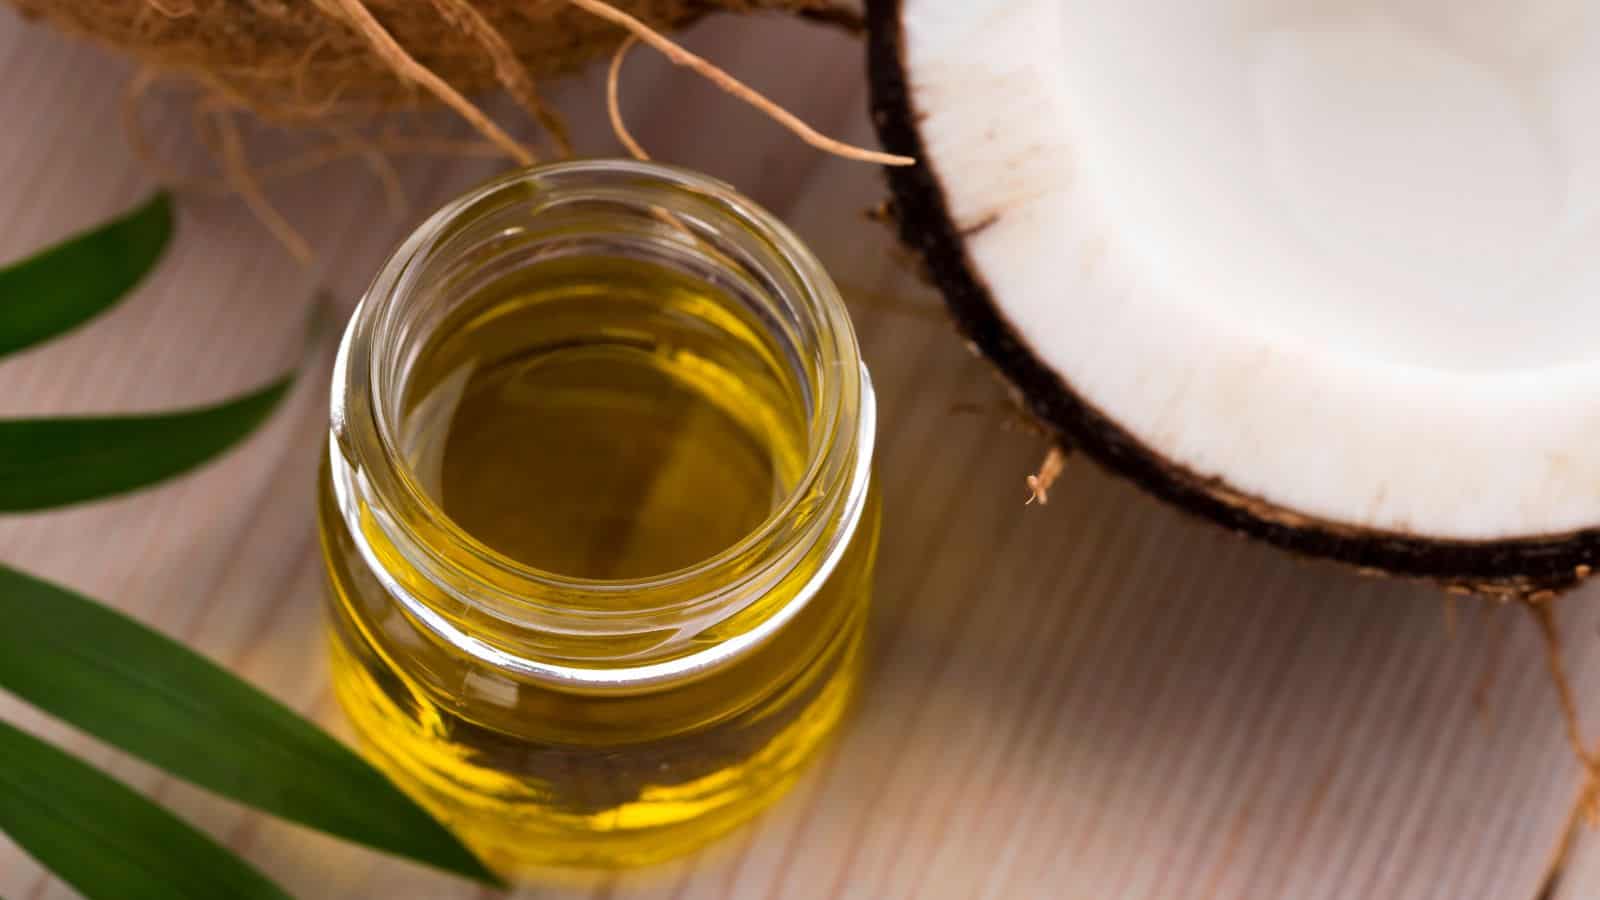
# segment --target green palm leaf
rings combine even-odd
[[[127,215],[0,269],[0,356],[15,352],[67,331],[113,305],[143,278],[159,259],[172,233],[171,201],[163,191]]]
[[[51,714],[181,778],[251,806],[332,834],[493,884],[496,878],[447,830],[352,751],[265,694],[192,651],[125,616],[76,593],[0,565],[0,639],[0,686]]]
[[[30,511],[66,505],[138,489],[193,469],[245,438],[272,412],[292,382],[287,376],[257,390],[215,405],[159,414],[0,420],[0,512]]]
[[[191,782],[248,805],[319,830],[493,884],[500,883],[453,835],[354,753],[271,698],[190,650],[105,605],[0,564],[0,677],[0,686],[66,722]],[[123,785],[47,744],[0,722],[0,830],[89,898],[284,898],[283,892],[223,847]],[[0,420],[0,512],[45,509],[136,490],[198,467],[244,439],[271,414],[292,385],[292,374],[249,393],[212,405],[162,413]],[[124,217],[0,270],[0,357],[67,331],[113,305],[150,270],[172,233],[169,200],[162,193]]]
[[[33,856],[91,900],[287,900],[288,895],[222,846],[128,787],[63,752],[1,721],[0,724],[0,828]]]

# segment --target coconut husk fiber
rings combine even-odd
[[[191,78],[232,105],[248,108],[269,119],[289,123],[326,120],[350,108],[370,108],[432,97],[456,107],[444,93],[470,94],[503,87],[561,139],[559,125],[537,95],[538,80],[567,72],[616,47],[627,32],[566,0],[4,0],[28,16],[127,53],[149,70]],[[659,30],[678,28],[709,12],[772,9],[799,11],[823,8],[827,0],[608,0],[609,4]]]
[[[23,14],[130,55],[141,67],[130,85],[124,116],[135,151],[169,182],[191,182],[153,154],[139,124],[141,101],[152,83],[171,78],[193,83],[202,92],[195,108],[198,132],[223,178],[222,189],[240,195],[261,222],[299,262],[310,262],[315,254],[294,226],[273,208],[261,181],[353,154],[363,159],[383,182],[393,209],[404,209],[404,193],[385,153],[497,154],[525,166],[545,156],[509,135],[471,96],[502,88],[542,126],[555,157],[573,155],[562,118],[546,105],[538,89],[539,80],[568,72],[632,39],[645,42],[767,112],[821,149],[855,151],[821,136],[713,66],[660,35],[711,12],[785,11],[856,27],[860,19],[825,0],[4,0]],[[487,140],[479,144],[396,136],[389,127],[376,142],[348,126],[389,108],[423,106],[431,102],[451,108]],[[246,109],[274,124],[322,129],[333,140],[300,156],[263,166],[249,160],[232,115]],[[899,158],[860,150],[856,157],[881,162]]]

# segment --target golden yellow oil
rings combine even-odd
[[[442,326],[441,337],[423,351],[412,373],[403,438],[411,467],[448,515],[470,535],[518,562],[567,576],[597,579],[633,579],[663,574],[701,562],[732,546],[762,522],[792,486],[806,460],[805,409],[750,325],[671,272],[616,261],[597,272],[543,273],[548,282],[484,305],[471,304]]]
[[[778,508],[800,476],[809,455],[805,390],[761,323],[699,281],[647,263],[584,257],[545,263],[523,277],[499,280],[438,323],[411,363],[398,429],[400,449],[415,480],[470,542],[518,563],[566,577],[623,583],[683,570],[733,547]],[[692,849],[748,817],[780,795],[836,727],[858,678],[877,525],[875,502],[828,582],[780,632],[730,665],[686,683],[604,694],[574,691],[507,671],[438,638],[391,599],[358,555],[325,476],[322,494],[323,545],[331,578],[333,667],[336,692],[377,761],[456,829],[492,865],[509,870],[544,865],[629,865],[659,860]],[[604,666],[624,664],[658,638],[631,636],[608,648],[582,636],[544,635],[547,651]],[[801,584],[787,578],[751,605],[757,620],[792,599]],[[651,603],[647,590],[606,591],[604,609],[622,614]],[[495,623],[477,620],[492,644]],[[442,540],[435,552],[463,552]]]

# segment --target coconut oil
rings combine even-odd
[[[878,517],[870,489],[873,398],[838,296],[813,259],[783,227],[724,187],[678,170],[631,163],[592,162],[529,170],[485,187],[434,216],[385,268],[347,331],[335,379],[329,462],[321,488],[322,533],[331,586],[330,628],[335,691],[372,756],[500,870],[552,864],[624,866],[658,860],[698,846],[776,800],[837,727],[858,680]]]

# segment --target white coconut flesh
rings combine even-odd
[[[902,0],[902,71],[925,157],[993,310],[1074,393],[1167,462],[1274,507],[1341,526],[1441,540],[1488,541],[1559,535],[1600,523],[1600,3],[1543,0],[1328,0]]]

